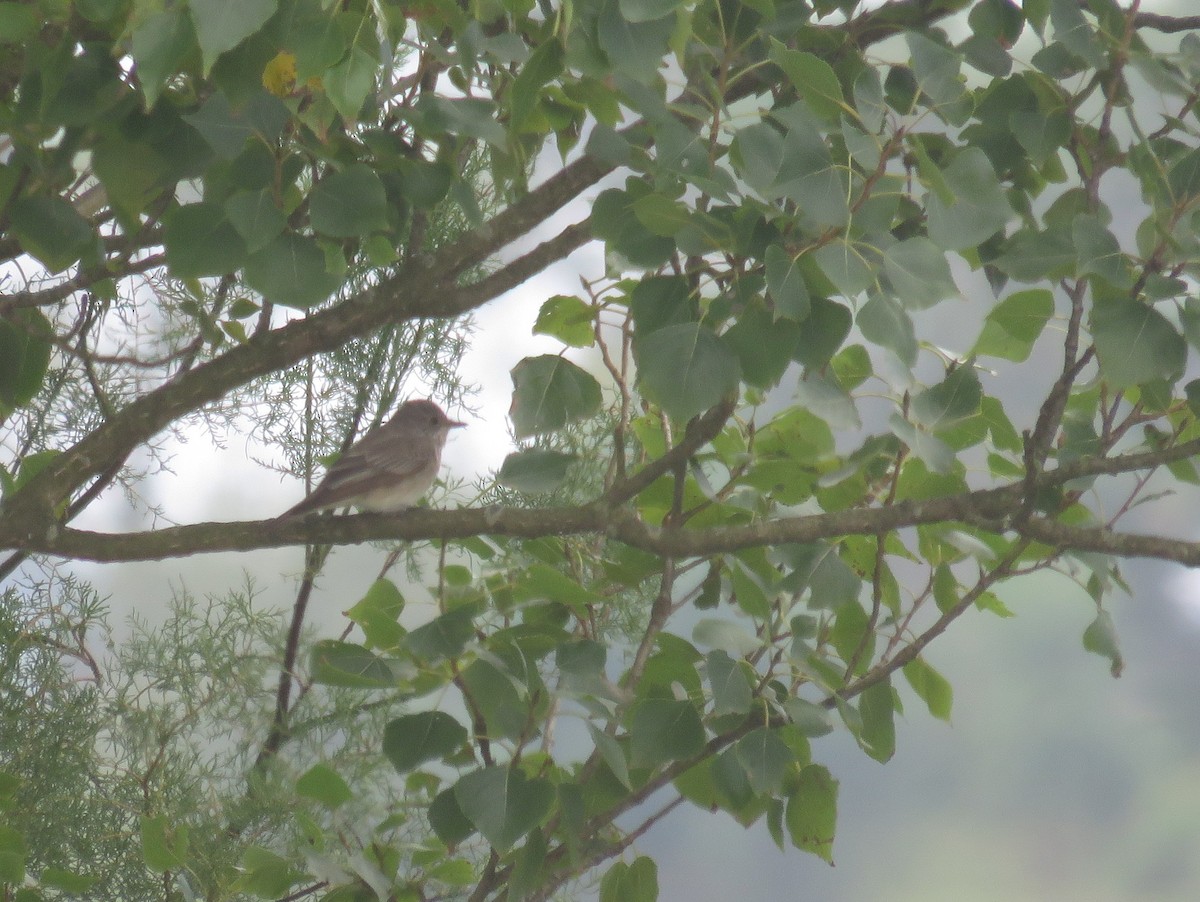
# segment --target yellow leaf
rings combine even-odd
[[[268,62],[263,71],[262,82],[267,91],[277,96],[282,97],[288,96],[295,84],[296,78],[296,60],[295,55],[285,51],[280,51],[273,59]]]

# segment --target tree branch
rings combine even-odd
[[[1042,518],[1034,518],[1020,525],[1020,535],[1064,551],[1094,551],[1122,557],[1143,557],[1170,561],[1190,567],[1200,567],[1200,542],[1180,540],[1161,536],[1118,532],[1105,527],[1080,527]]]
[[[678,558],[699,557],[764,545],[814,541],[848,535],[870,534],[922,524],[956,521],[994,530],[1011,528],[1008,519],[1020,511],[1027,485],[1024,481],[930,500],[905,500],[886,507],[861,508],[726,527],[667,529],[649,526],[627,508],[614,508],[605,500],[579,506],[536,509],[489,507],[442,511],[419,509],[393,515],[366,514],[353,516],[195,524],[137,533],[109,534],[53,526],[32,535],[9,523],[0,523],[0,547],[99,562],[149,560],[223,551],[244,551],[301,544],[357,544],[370,541],[452,539],[487,534],[529,538],[601,533],[656,554]],[[1200,439],[1161,450],[1073,461],[1038,475],[1037,489],[1055,488],[1079,479],[1128,473],[1158,466],[1200,454]],[[1085,529],[1076,539],[1126,547],[1110,553],[1144,556],[1153,538],[1111,533],[1120,540],[1102,539]],[[1182,541],[1171,554],[1149,553],[1190,564],[1196,546]]]

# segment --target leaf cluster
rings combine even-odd
[[[255,897],[544,899],[603,869],[601,899],[656,898],[656,865],[635,853],[637,840],[679,805],[715,810],[832,862],[838,786],[819,739],[842,728],[875,760],[893,755],[902,681],[936,718],[949,718],[953,692],[925,652],[969,611],[1007,616],[998,586],[1052,568],[1083,584],[1097,604],[1082,647],[1123,667],[1106,599],[1123,585],[1120,561],[1135,554],[1200,565],[1196,542],[1119,530],[1132,508],[1200,481],[1193,356],[1200,345],[1200,149],[1200,24],[1102,0],[903,0],[870,8],[838,0],[349,3],[290,0],[140,4],[0,3],[0,279],[0,483],[1,575],[53,558],[113,561],[304,543],[305,568],[284,640],[253,616],[244,594],[204,613],[186,605],[164,635],[128,645],[110,741],[123,837],[169,892]],[[306,474],[424,380],[438,398],[460,399],[464,317],[593,241],[604,246],[604,269],[572,293],[537,301],[535,331],[562,346],[512,368],[515,451],[480,504],[461,510],[96,533],[71,525],[166,430],[252,404],[293,471]],[[12,647],[13,710],[49,702],[47,724],[100,734],[36,643],[86,662],[87,641],[61,625],[43,579],[30,569],[6,598]],[[345,635],[305,640],[304,615],[331,545],[383,539],[429,542],[410,556],[421,590],[380,577],[351,609]],[[0,885],[70,883],[70,869],[45,857],[41,827],[0,832]],[[24,770],[0,781],[5,805],[33,784]],[[939,321],[968,308],[971,329],[946,338]],[[558,741],[568,722],[587,739]]]

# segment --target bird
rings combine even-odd
[[[433,484],[440,466],[441,454],[450,431],[467,424],[449,418],[435,402],[427,399],[414,399],[403,402],[388,422],[374,428],[347,449],[328,470],[323,480],[305,499],[282,514],[277,519],[298,517],[329,508],[353,505],[363,511],[382,513],[397,512],[411,507],[419,501]]]

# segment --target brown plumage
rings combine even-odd
[[[301,502],[282,514],[281,518],[300,516],[319,510],[352,505],[364,511],[393,512],[405,509],[417,503],[433,484],[440,466],[441,454],[450,430],[466,424],[448,418],[436,403],[425,398],[404,402],[389,421],[371,430],[338,458],[316,489]]]

